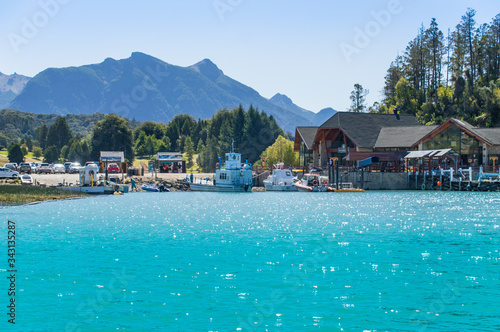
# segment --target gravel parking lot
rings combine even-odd
[[[44,184],[48,186],[52,186],[57,185],[60,183],[71,184],[75,185],[79,179],[79,174],[72,174],[64,173],[62,174],[31,174],[33,178],[37,183]],[[188,178],[190,174],[175,173],[158,173],[158,179],[173,180],[180,179],[184,179],[187,174]],[[146,172],[144,176],[135,176],[132,178],[140,178],[145,181],[153,178],[151,174]],[[213,174],[206,174],[201,173],[193,175],[197,178],[206,177],[212,177]],[[128,178],[126,174],[124,174],[123,178],[126,179]],[[119,173],[118,176],[123,177]],[[102,172],[100,175],[104,175]]]

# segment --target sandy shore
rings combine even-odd
[[[31,174],[34,180],[41,184],[44,184],[48,186],[54,186],[62,183],[76,185],[79,178],[79,174],[69,174],[66,173],[62,174]],[[190,174],[172,173],[159,173],[157,177],[163,180],[180,180],[190,176]],[[140,179],[143,181],[155,180],[151,173],[145,173],[145,176],[133,176],[132,178],[136,179],[136,180]],[[212,178],[213,174],[196,173],[192,175],[197,179],[202,177],[204,178],[208,177]],[[122,179],[130,179],[125,173]],[[123,175],[117,174],[121,177]]]

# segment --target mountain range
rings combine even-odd
[[[25,76],[15,73],[11,75],[7,75],[0,73],[0,109],[8,107],[14,98],[19,95],[26,85],[30,78],[30,77]]]
[[[134,52],[129,58],[118,60],[107,58],[101,63],[76,67],[56,68],[48,68],[28,80],[25,88],[15,93],[13,87],[6,100],[11,98],[9,108],[36,113],[65,115],[72,114],[115,113],[122,116],[139,121],[149,120],[168,123],[176,114],[187,113],[196,118],[206,119],[212,117],[219,109],[236,107],[241,104],[246,110],[251,105],[273,116],[277,122],[285,131],[294,132],[296,126],[304,126],[319,125],[335,113],[334,109],[328,108],[315,113],[297,106],[285,95],[277,94],[270,99],[264,98],[255,90],[227,76],[210,59],[205,59],[191,66],[183,67],[170,64],[144,53]],[[23,80],[17,78],[19,82],[15,87],[20,87]]]

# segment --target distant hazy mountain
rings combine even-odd
[[[15,73],[11,75],[7,75],[0,73],[0,109],[7,107],[12,101],[24,88],[27,83],[31,78]]]
[[[299,116],[304,117],[311,119],[315,115],[314,113],[310,111],[300,107],[293,103],[291,99],[287,96],[283,94],[278,93],[272,97],[269,101],[277,106],[290,111]]]
[[[220,109],[236,107],[241,104],[246,110],[251,105],[273,116],[284,130],[293,132],[297,125],[309,126],[316,122],[316,114],[301,108],[288,101],[282,96],[281,101],[275,96],[272,101],[266,99],[253,89],[227,76],[209,59],[205,59],[194,65],[187,67],[182,67],[169,64],[146,54],[135,52],[128,59],[116,60],[109,58],[101,63],[76,67],[46,69],[31,79],[23,90],[10,104],[10,108],[25,111],[48,114],[54,113],[62,115],[71,114],[116,113],[122,116],[140,121],[149,120],[167,122],[176,114],[187,113],[197,118],[208,119]]]
[[[328,119],[336,113],[335,109],[330,108],[326,108],[317,113],[314,113],[301,107],[300,107],[293,103],[291,99],[285,95],[278,93],[272,97],[269,101],[278,106],[291,112],[300,117],[308,118],[312,125],[316,125],[318,126],[324,123]]]
[[[330,108],[325,108],[321,110],[317,113],[315,114],[313,122],[314,122],[314,125],[318,125],[319,126],[321,125],[338,112],[332,108],[328,107]]]

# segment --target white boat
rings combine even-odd
[[[234,153],[234,145],[233,147],[233,151],[225,154],[225,164],[221,166],[221,162],[220,158],[214,175],[212,179],[202,179],[198,180],[194,179],[190,184],[190,190],[195,191],[231,192],[251,192],[253,184],[253,174],[251,166],[248,162],[242,163],[241,158],[241,153]]]
[[[297,180],[293,175],[291,170],[285,169],[283,164],[277,164],[276,167],[268,177],[267,179],[263,181],[266,191],[296,191],[299,189],[293,183]]]
[[[319,174],[306,173],[300,181],[293,184],[297,189],[301,191],[312,192],[330,192],[334,189],[328,186],[328,178],[324,176],[320,176]]]

